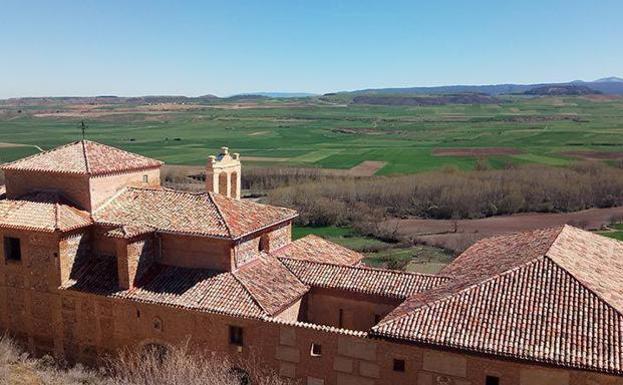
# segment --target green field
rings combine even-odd
[[[185,110],[155,108],[151,106],[68,106],[64,105],[28,106],[13,107],[0,105],[0,162],[8,161],[36,152],[35,147],[9,147],[6,143],[38,145],[45,149],[80,138],[79,122],[83,117],[88,125],[87,137],[175,164],[203,164],[208,154],[214,153],[222,144],[247,157],[247,165],[284,165],[346,169],[368,160],[387,162],[376,174],[412,173],[452,166],[467,170],[475,167],[477,156],[435,156],[432,150],[443,148],[503,147],[518,149],[519,154],[494,154],[487,157],[490,166],[498,168],[511,163],[535,163],[559,166],[569,164],[574,158],[562,153],[570,151],[595,151],[612,152],[623,151],[623,99],[607,100],[592,100],[582,97],[550,97],[538,98],[506,97],[504,103],[488,105],[452,105],[425,107],[399,106],[369,106],[332,103],[315,98],[290,101],[263,101],[237,108],[224,104],[189,107]]]
[[[350,228],[330,226],[324,227],[311,227],[293,226],[293,239],[298,239],[310,234],[314,234],[333,242],[360,252],[367,256],[364,260],[365,264],[372,267],[392,268],[409,271],[434,274],[440,270],[454,258],[448,251],[433,247],[420,245],[410,246],[401,244],[389,243],[373,238],[361,236]]]

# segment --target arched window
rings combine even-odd
[[[233,198],[237,198],[239,186],[238,185],[238,174],[234,171],[230,176],[230,196]]]
[[[218,193],[223,194],[221,195],[229,196],[228,191],[228,175],[224,172],[219,175],[219,188]]]

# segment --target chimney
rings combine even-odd
[[[223,146],[220,153],[217,156],[209,155],[206,167],[206,191],[212,192],[236,199],[240,199],[241,175],[241,168],[240,155],[237,153],[230,154],[228,147]]]

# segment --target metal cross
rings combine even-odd
[[[88,126],[85,125],[84,121],[81,121],[80,127],[81,129],[82,136],[82,140],[86,139],[85,138],[85,131]]]

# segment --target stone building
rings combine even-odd
[[[297,378],[307,385],[395,384],[400,385],[542,385],[623,384],[623,243],[567,226],[495,237],[477,242],[436,276],[363,267],[360,254],[313,236],[291,241],[291,227],[296,211],[240,200],[240,157],[227,151],[208,160],[205,193],[174,191],[160,186],[161,162],[90,141],[79,141],[2,166],[7,181],[0,200],[0,235],[2,239],[0,271],[0,326],[36,354],[51,354],[68,360],[95,363],[97,358],[125,347],[168,346],[187,340],[199,350],[244,358],[253,354],[284,376]]]

